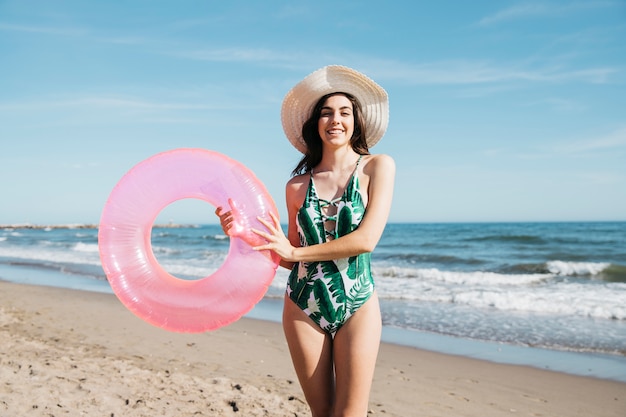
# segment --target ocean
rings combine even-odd
[[[389,223],[372,257],[372,267],[383,313],[384,338],[388,341],[444,352],[515,364],[523,364],[579,374],[626,381],[626,222],[540,223]],[[97,228],[84,226],[42,227],[4,227],[0,228],[0,279],[16,282],[111,292],[99,260]],[[210,275],[220,267],[227,254],[229,241],[217,224],[179,227],[154,227],[152,233],[153,252],[165,270],[183,279],[196,279]],[[280,267],[264,299],[248,316],[279,321],[281,303],[288,272]]]

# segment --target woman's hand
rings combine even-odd
[[[233,221],[234,221],[232,210],[227,211],[222,213],[223,207],[216,207],[215,214],[219,217],[221,226],[225,235],[230,236],[229,231],[234,225]]]
[[[267,228],[267,232],[258,230],[253,228],[252,231],[256,234],[265,239],[268,243],[252,248],[255,250],[269,250],[274,251],[282,260],[290,262],[298,262],[295,258],[295,252],[296,248],[292,245],[285,235],[281,227],[278,219],[274,214],[270,212],[270,217],[272,218],[273,224],[259,217],[258,220]]]

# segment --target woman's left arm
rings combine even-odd
[[[368,202],[365,216],[357,229],[350,233],[337,239],[321,244],[302,247],[293,247],[284,235],[281,228],[263,221],[268,230],[267,232],[255,230],[256,233],[268,240],[267,244],[254,248],[258,250],[273,250],[285,261],[296,262],[301,261],[310,262],[344,258],[357,255],[361,253],[373,251],[383,233],[391,207],[395,175],[395,161],[388,155],[381,154],[373,157],[364,168],[364,173],[370,177],[368,189]],[[274,219],[275,224],[278,219]]]

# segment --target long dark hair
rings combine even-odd
[[[302,130],[302,135],[306,145],[307,151],[294,170],[291,175],[297,175],[311,171],[316,166],[321,162],[322,156],[322,141],[319,135],[318,128],[318,121],[321,115],[322,108],[329,97],[337,95],[343,95],[352,103],[354,120],[354,131],[350,140],[350,144],[353,150],[360,155],[369,154],[368,144],[367,146],[365,123],[361,106],[358,100],[353,95],[342,92],[335,92],[322,96],[315,105],[309,118],[303,125]]]

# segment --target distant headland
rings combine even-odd
[[[13,229],[53,230],[54,229],[98,229],[99,225],[97,224],[59,224],[51,225],[29,224],[0,224],[0,230]],[[180,224],[168,223],[166,224],[157,224],[153,225],[153,228],[196,228],[201,226],[192,224]]]

